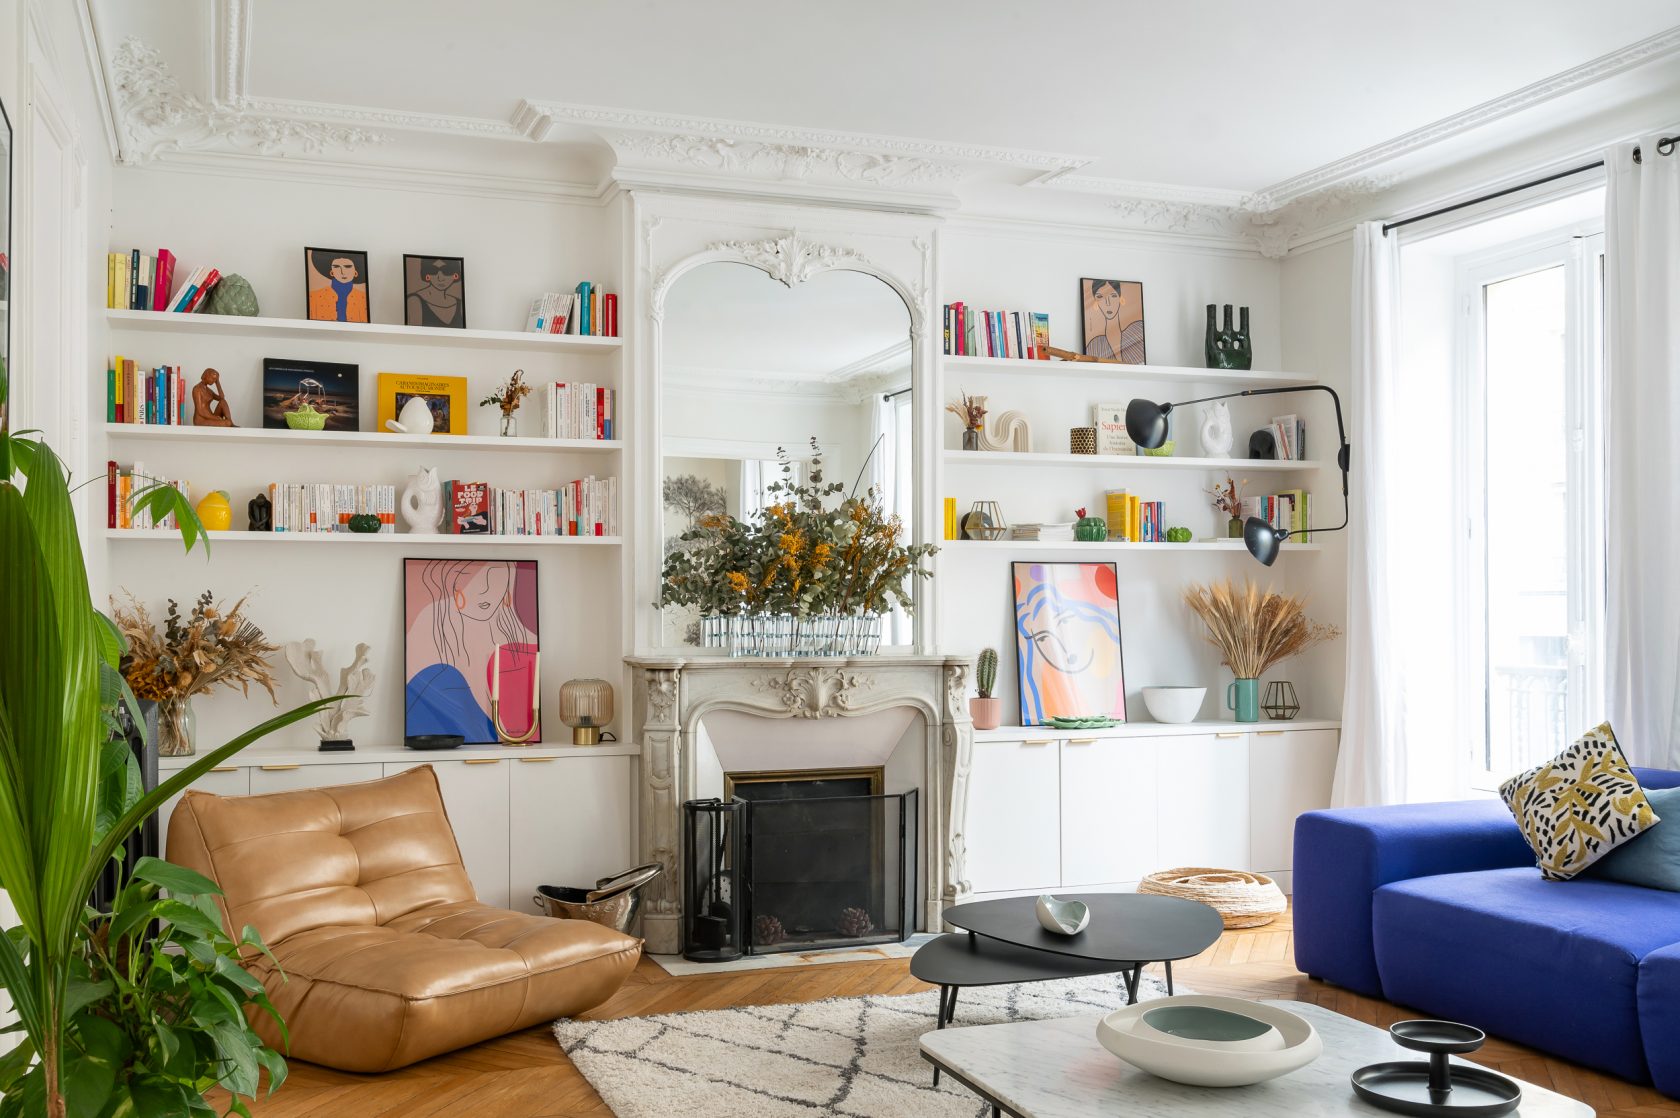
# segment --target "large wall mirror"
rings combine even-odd
[[[911,386],[912,352],[910,315],[899,295],[881,279],[856,271],[826,271],[789,288],[751,264],[712,261],[675,279],[666,297],[661,337],[661,402],[664,548],[679,547],[679,536],[710,511],[750,520],[771,500],[766,487],[785,476],[777,451],[789,458],[794,482],[808,480],[813,438],[821,451],[823,480],[875,491],[887,511],[900,516],[908,536],[914,529]],[[699,618],[695,610],[668,607],[662,612],[660,640],[667,648],[699,644]],[[899,611],[884,622],[883,645],[913,645],[912,619]]]

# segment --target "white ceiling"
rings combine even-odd
[[[666,0],[503,0],[466,6],[455,0],[247,0],[252,34],[246,86],[251,96],[507,121],[522,98],[1079,155],[1091,159],[1083,175],[1220,190],[1256,191],[1587,62],[1680,22],[1676,0],[1410,0],[1406,4],[1368,0],[1057,0],[1032,4],[867,0],[823,4],[752,0],[703,3]],[[198,4],[108,5],[112,20],[203,19]]]

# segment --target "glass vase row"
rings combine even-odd
[[[701,620],[702,647],[724,649],[733,657],[842,657],[872,655],[879,651],[881,639],[881,616],[877,611],[857,614],[824,613],[801,618],[789,613],[762,613],[704,616]]]

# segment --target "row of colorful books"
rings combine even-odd
[[[619,437],[616,419],[617,394],[615,389],[591,383],[551,382],[546,387],[545,437],[559,439],[609,440]]]
[[[619,337],[618,298],[616,294],[602,292],[593,281],[582,281],[572,293],[546,293],[533,300],[528,315],[526,332],[606,337]]]
[[[189,396],[183,369],[178,365],[166,365],[148,368],[118,354],[108,361],[106,383],[106,422],[159,425],[186,425],[190,421],[188,407]]]
[[[148,509],[134,507],[135,496],[160,483],[174,488],[191,498],[190,484],[182,480],[154,478],[139,461],[124,471],[115,460],[107,463],[107,527],[125,529],[176,528],[176,517],[170,513],[157,523]]]
[[[378,534],[394,534],[396,523],[396,486],[381,484],[271,483],[266,487],[272,506],[272,531],[278,532],[322,533],[327,532],[351,532],[349,521],[353,516],[371,514],[379,518]]]
[[[1049,360],[1048,348],[1050,344],[1049,315],[1037,312],[980,310],[960,302],[944,305],[943,351],[946,355],[1018,358],[1032,360]]]
[[[1123,490],[1108,490],[1104,496],[1109,540],[1136,542],[1165,542],[1168,528],[1164,514],[1164,503],[1160,501],[1143,500],[1140,496]]]
[[[444,483],[445,506],[449,510],[447,532],[460,535],[569,536],[615,536],[619,534],[617,479],[588,477],[570,482],[557,489],[508,489],[477,482],[449,481]]]
[[[156,254],[146,254],[137,249],[127,253],[108,253],[107,308],[189,313],[201,308],[205,297],[222,277],[218,269],[207,267],[195,268],[181,283],[175,284],[177,258],[167,249],[159,249]]]
[[[1310,523],[1310,494],[1299,488],[1272,495],[1247,497],[1242,499],[1241,506],[1245,519],[1255,517],[1262,519],[1275,528],[1288,530],[1292,541],[1300,543],[1311,543],[1311,532],[1304,531]]]

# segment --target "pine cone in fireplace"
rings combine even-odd
[[[771,946],[782,942],[786,937],[784,926],[775,916],[766,914],[755,917],[753,929],[753,943],[759,946]]]
[[[855,907],[848,907],[841,910],[838,920],[838,929],[845,937],[858,938],[866,935],[874,930],[874,925],[866,909]]]

